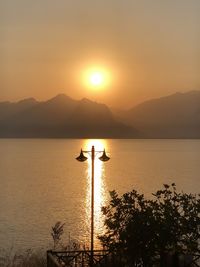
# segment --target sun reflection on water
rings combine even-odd
[[[103,154],[97,152],[95,157],[94,168],[94,242],[95,248],[99,248],[100,246],[99,240],[98,240],[97,236],[103,233],[104,231],[103,219],[101,209],[101,207],[105,205],[107,201],[108,197],[108,196],[105,179],[105,163],[104,163],[98,158]],[[87,189],[85,206],[86,208],[86,213],[87,219],[86,217],[88,231],[89,230],[90,232],[91,214],[91,176],[92,166],[91,159],[89,156],[87,162],[88,166],[86,171],[87,175]],[[85,139],[83,146],[83,150],[87,150],[90,151],[93,145],[95,147],[95,151],[103,151],[105,147],[106,151],[107,149],[107,145],[106,140],[96,139],[87,139],[86,141]]]

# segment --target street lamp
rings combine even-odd
[[[93,148],[89,151],[84,151],[81,149],[80,155],[76,158],[78,161],[83,162],[87,160],[88,158],[83,154],[85,153],[89,154],[91,157],[92,166],[91,173],[91,267],[93,266],[93,262],[94,240],[94,164],[95,156],[99,153],[103,153],[102,156],[99,157],[99,161],[100,160],[104,162],[108,161],[110,159],[106,154],[105,149],[102,151],[96,151],[94,146],[91,147]]]

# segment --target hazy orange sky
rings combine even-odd
[[[113,106],[128,107],[147,99],[173,93],[178,91],[182,92],[196,89],[200,89],[200,0],[82,0],[0,0],[0,101],[7,100],[17,100],[32,96],[39,100],[49,99],[59,93],[64,93],[76,99],[86,97]],[[110,73],[111,81],[104,90],[90,90],[85,87],[81,78],[81,72],[93,65],[100,66]]]

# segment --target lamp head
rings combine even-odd
[[[105,148],[101,157],[99,157],[100,160],[104,162],[109,160],[111,158],[107,156],[105,150]]]
[[[81,150],[80,155],[76,158],[78,161],[83,162],[87,160],[87,157],[84,156],[82,149]]]

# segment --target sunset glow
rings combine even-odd
[[[101,85],[103,82],[103,78],[104,78],[102,74],[103,73],[97,72],[95,73],[93,73],[90,78],[90,81],[92,85],[97,86]]]
[[[104,228],[102,217],[101,207],[105,205],[108,200],[108,196],[106,188],[105,175],[105,163],[104,163],[98,158],[103,154],[98,152],[96,154],[95,161],[94,182],[94,209],[95,217],[94,215],[95,221],[95,227],[94,229],[96,236],[103,233],[105,229]],[[88,228],[90,227],[90,223],[91,191],[91,170],[92,166],[91,164],[91,160],[87,160],[88,167],[87,170],[87,184],[88,182],[87,191],[86,204],[87,210],[86,208],[87,217],[89,218],[88,223]],[[92,146],[95,146],[95,151],[103,151],[105,147],[106,151],[107,149],[107,144],[106,140],[102,139],[86,139],[83,144],[83,148],[87,150],[91,150]],[[95,236],[95,241],[98,247],[99,243],[99,242],[97,238]]]
[[[85,87],[91,90],[97,90],[108,89],[109,85],[111,81],[110,76],[111,76],[109,72],[106,68],[102,67],[89,67],[91,68],[86,68],[82,73],[82,82]]]
[[[200,178],[200,50],[200,0],[142,1],[134,1],[50,0],[33,1],[21,0],[0,1],[0,152],[0,183],[2,187],[0,195],[0,267],[23,266],[33,267],[37,261],[41,267],[63,266],[70,267],[161,266],[200,266],[199,240]]]
[[[0,36],[1,51],[2,55],[0,62],[0,82],[1,86],[0,101],[16,101],[31,97],[44,101],[53,97],[58,94],[63,93],[75,99],[87,98],[118,108],[126,109],[147,100],[172,94],[178,91],[183,92],[199,89],[200,80],[199,53],[199,47],[200,1],[196,0],[156,1],[105,1],[55,1],[43,0],[39,6],[36,1],[16,0],[1,1],[0,9],[4,15],[0,16],[2,34]],[[154,30],[159,26],[162,30]]]

